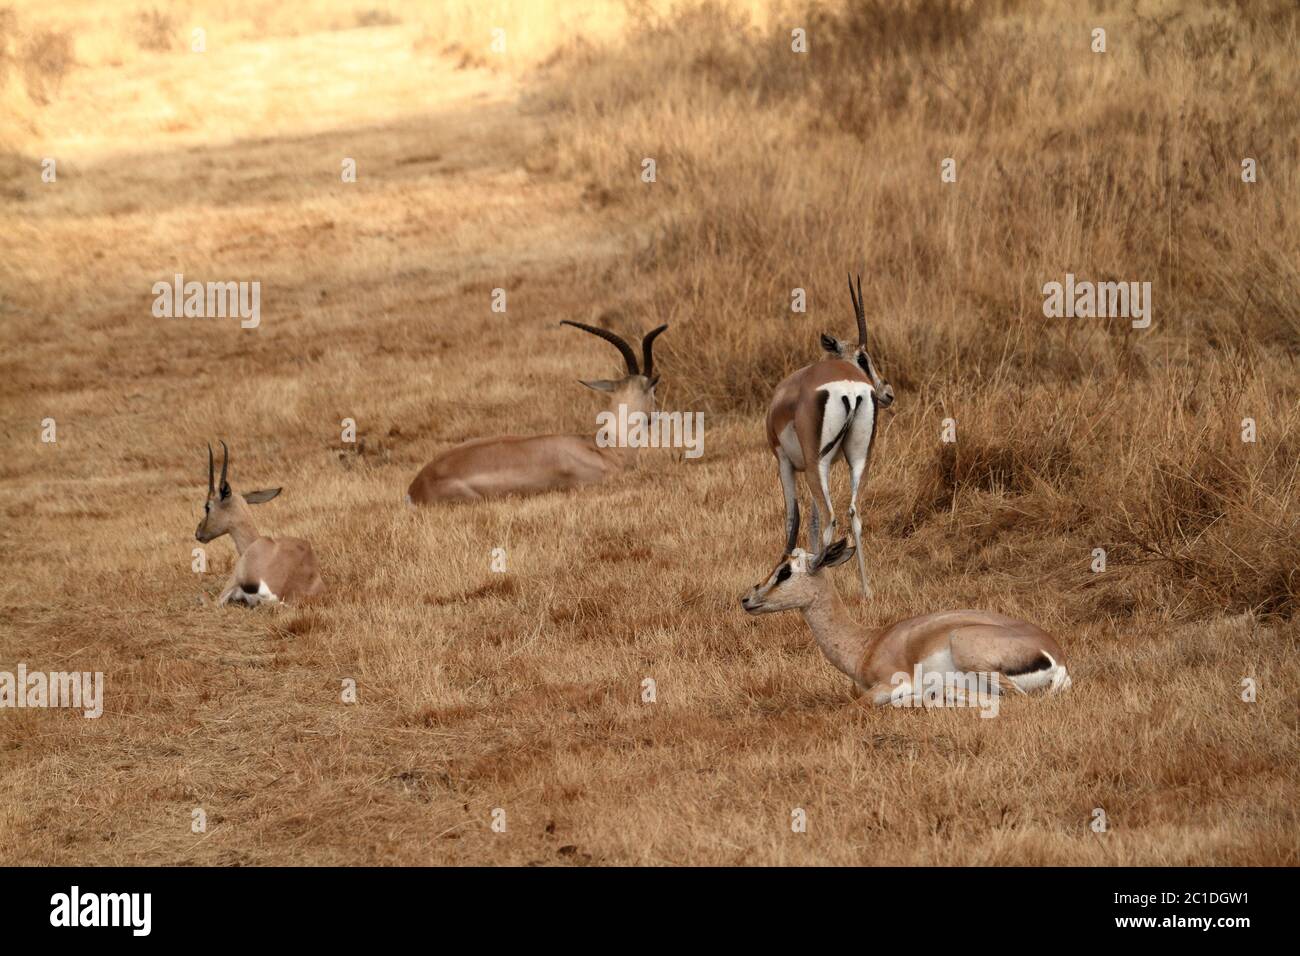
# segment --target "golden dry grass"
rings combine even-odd
[[[62,711],[0,710],[0,844],[8,861],[38,863],[1296,864],[1297,850],[1297,462],[1300,452],[1296,13],[1286,4],[1076,9],[1070,4],[853,3],[779,9],[507,3],[476,17],[469,5],[311,3],[294,9],[248,0],[134,9],[61,0],[19,5],[4,25],[0,285],[4,343],[0,667],[104,671],[107,713],[96,722]],[[880,364],[897,389],[863,500],[877,599],[863,605],[845,569],[840,592],[864,626],[944,606],[983,606],[1026,616],[1062,637],[1076,682],[1070,695],[1008,701],[993,721],[967,711],[861,711],[795,616],[744,617],[736,597],[769,568],[781,543],[779,485],[761,434],[762,403],[781,374],[815,357],[817,331],[852,327],[841,275],[861,266]],[[555,324],[567,317],[635,331],[663,322],[661,404],[707,412],[706,455],[646,454],[638,472],[606,488],[413,513],[399,506],[409,477],[441,447],[482,434],[588,428],[594,400],[572,380],[613,371],[612,349]],[[189,570],[204,489],[204,443],[231,441],[236,489],[283,483],[286,494],[257,511],[264,532],[313,538],[330,591],[316,606],[255,614],[204,606],[234,562],[228,539],[214,543],[206,576]],[[180,271],[189,277],[262,281],[262,327],[151,317],[151,284]],[[1066,274],[1154,282],[1155,324],[1042,318],[1040,287]],[[175,31],[195,17],[211,24],[208,53],[191,55]],[[521,42],[502,63],[483,51],[497,21]],[[813,56],[788,54],[789,23],[809,26]],[[342,418],[356,418],[365,450],[340,442]],[[1107,26],[1110,52],[1089,52],[1088,29]],[[1240,183],[1241,156],[1260,159],[1260,182]],[[958,184],[939,183],[942,157],[959,157]],[[809,314],[789,313],[792,287],[809,289]],[[57,185],[38,179],[43,156],[59,158]],[[510,290],[507,316],[488,311],[496,286]],[[359,182],[338,181],[343,156],[358,158]],[[645,156],[659,160],[659,183],[637,180]],[[58,444],[38,441],[43,418],[57,419]],[[790,832],[793,807],[808,810],[808,833]],[[957,419],[957,443],[939,443],[943,418]],[[1240,442],[1245,416],[1258,421],[1259,442]],[[492,549],[506,548],[508,574],[490,570]],[[1099,806],[1111,822],[1104,836],[1087,826]],[[641,703],[643,678],[657,681],[658,703]],[[1242,678],[1259,682],[1257,702],[1240,700]],[[1108,571],[1089,570],[1096,547],[1108,549]],[[207,833],[190,832],[195,807],[208,813]]]

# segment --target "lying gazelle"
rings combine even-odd
[[[209,444],[209,488],[205,508],[205,516],[196,529],[195,539],[205,544],[230,533],[239,556],[228,585],[218,598],[218,607],[234,602],[254,607],[262,603],[275,604],[320,594],[324,589],[311,544],[306,540],[295,538],[272,539],[258,534],[249,506],[271,500],[281,492],[280,488],[252,492],[243,495],[233,492],[227,481],[229,449],[222,440],[223,458],[219,487],[215,482],[213,452]]]
[[[843,537],[816,556],[799,553],[784,556],[764,583],[755,586],[740,602],[746,612],[756,614],[799,609],[826,659],[852,680],[853,697],[863,694],[876,706],[919,696],[922,688],[914,686],[916,673],[939,672],[948,677],[959,673],[988,675],[992,694],[1004,694],[1009,689],[1020,692],[1046,688],[1052,694],[1072,686],[1062,650],[1054,638],[1034,624],[999,614],[975,610],[942,611],[903,620],[876,630],[862,630],[844,614],[827,570],[851,558],[854,550]]]
[[[599,482],[634,465],[638,448],[620,440],[607,448],[597,443],[594,431],[592,435],[505,436],[471,440],[447,450],[424,467],[409,486],[406,503],[419,506],[447,499],[474,500],[511,494],[524,494],[569,488]],[[648,416],[655,411],[654,389],[659,377],[654,373],[653,342],[668,326],[663,324],[646,334],[642,341],[643,370],[630,344],[611,331],[567,320],[561,322],[602,338],[617,347],[625,361],[628,374],[617,380],[580,381],[585,386],[608,394],[610,409],[616,413],[624,405],[629,419],[635,412]]]
[[[859,562],[859,574],[864,595],[869,594],[861,545],[861,521],[857,511],[857,496],[867,468],[878,420],[878,410],[893,404],[893,388],[883,381],[867,350],[867,330],[859,275],[856,295],[851,277],[848,286],[855,309],[859,342],[853,353],[837,339],[824,333],[820,342],[831,357],[795,371],[776,387],[766,421],[768,444],[777,459],[786,507],[786,554],[793,552],[799,533],[799,511],[795,473],[803,472],[813,501],[809,539],[811,549],[819,553],[834,538],[835,518],[829,491],[829,470],[837,454],[848,463],[850,483],[849,515]]]

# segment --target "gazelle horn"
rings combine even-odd
[[[629,373],[635,375],[640,373],[635,353],[627,342],[615,333],[608,330],[569,320],[561,320],[561,324],[569,325],[597,336],[609,342],[619,349],[625,360]]]
[[[652,351],[654,339],[668,328],[668,324],[663,324],[645,335],[642,340],[643,360],[643,375],[648,378],[652,377],[653,367],[653,356]]]
[[[867,333],[865,315],[861,287],[861,275],[857,276],[857,289],[855,294],[852,274],[848,278],[850,295],[853,301],[859,334],[859,347],[865,348],[867,344]]]

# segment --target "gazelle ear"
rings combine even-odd
[[[282,488],[275,488],[251,492],[242,496],[248,504],[257,504],[264,503],[274,498],[280,494]]]
[[[843,354],[843,349],[840,342],[835,338],[825,333],[821,333],[821,345],[824,350],[833,355],[839,355]]]
[[[611,380],[592,380],[594,381],[579,380],[581,384],[592,389],[604,392],[612,392],[616,391],[618,383]]]
[[[660,376],[657,374],[650,379],[649,386],[650,389],[654,389],[660,380]]]
[[[854,547],[848,544],[847,538],[842,538],[825,548],[822,552],[814,561],[810,569],[811,573],[816,573],[825,568],[836,566],[850,559],[855,552]]]

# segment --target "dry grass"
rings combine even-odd
[[[414,4],[213,2],[129,8],[61,0],[0,15],[2,191],[9,221],[0,236],[5,460],[0,465],[0,666],[104,671],[106,716],[0,709],[0,844],[9,860],[39,863],[507,863],[1296,864],[1300,353],[1296,18],[1292,4],[1137,7],[919,1],[744,10],[711,2],[680,7],[506,3],[484,15]],[[817,331],[851,327],[841,275],[860,264],[881,365],[898,390],[864,497],[877,600],[863,606],[844,572],[841,592],[864,625],[944,606],[985,606],[1030,617],[1062,636],[1077,684],[1069,696],[1008,701],[995,721],[961,711],[861,711],[795,617],[745,618],[735,598],[769,566],[781,541],[778,480],[762,441],[761,406],[780,373],[814,357]],[[706,456],[647,455],[639,472],[606,488],[413,514],[398,506],[407,481],[438,448],[479,434],[584,428],[594,406],[573,380],[612,371],[612,351],[555,325],[567,316],[637,331],[663,320],[663,404],[707,412]],[[236,488],[284,483],[286,494],[258,511],[265,532],[314,538],[331,592],[315,606],[267,614],[205,608],[234,559],[228,540],[212,544],[209,574],[189,570],[204,486],[204,442],[231,441]],[[262,328],[150,316],[151,283],[174,274],[263,282]],[[1043,319],[1041,285],[1065,275],[1152,281],[1156,321],[1144,332],[1123,321]],[[498,21],[520,41],[502,70],[475,45]],[[207,54],[184,53],[195,16],[212,24]],[[811,56],[788,53],[790,23],[809,28]],[[358,420],[364,451],[340,443],[342,417]],[[508,318],[488,311],[493,287],[510,290]],[[1088,29],[1106,26],[1110,52],[1088,52]],[[1260,160],[1260,182],[1240,183],[1240,157]],[[39,182],[42,156],[59,158],[58,184]],[[357,157],[360,181],[339,183],[341,157]],[[789,313],[793,287],[809,289],[809,314]],[[808,810],[809,833],[790,833],[791,808]],[[645,156],[658,159],[659,183],[637,180]],[[943,157],[958,158],[958,183],[939,182]],[[58,420],[58,444],[38,442],[44,417]],[[1089,831],[1094,807],[1107,810],[1110,833]],[[491,549],[506,548],[508,574],[490,571]],[[1259,682],[1258,702],[1239,700],[1244,676]],[[488,828],[494,807],[507,809],[507,834]],[[359,703],[339,701],[345,678],[358,681]],[[1242,418],[1257,420],[1259,441],[1240,441]],[[643,678],[656,679],[658,703],[640,702]],[[190,831],[194,807],[208,812],[208,833]],[[1108,571],[1089,571],[1096,547],[1108,550]],[[959,441],[938,441],[950,416]]]

